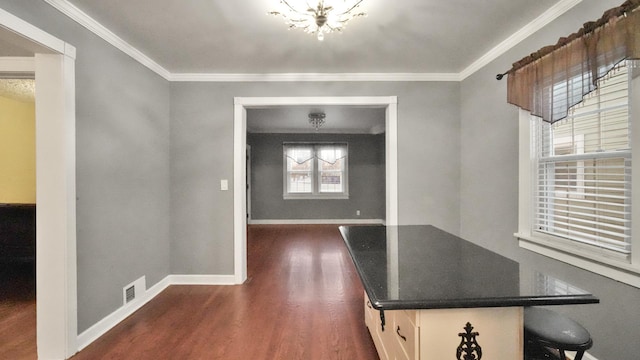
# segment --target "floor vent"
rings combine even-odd
[[[145,275],[137,280],[123,288],[123,304],[125,305],[136,300],[142,296],[144,296],[146,289],[146,282]]]
[[[134,300],[136,295],[135,292],[135,286],[130,286],[132,287],[126,288],[125,293],[125,303],[129,303],[130,301]]]

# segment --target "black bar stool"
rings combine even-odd
[[[525,307],[524,312],[525,360],[532,359],[552,359],[558,357],[546,349],[555,349],[562,360],[566,360],[565,351],[576,351],[575,360],[581,360],[584,354],[593,344],[590,334],[585,328],[576,322],[556,312],[546,309],[534,307]]]

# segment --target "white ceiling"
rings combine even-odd
[[[313,113],[326,113],[325,124],[317,131],[321,133],[379,134],[385,132],[385,108],[370,108],[351,106],[328,106],[281,106],[262,109],[247,109],[247,131],[253,133],[267,133],[271,132],[286,133],[315,133],[316,131],[308,122],[308,114]]]
[[[396,74],[411,73],[434,74],[459,74],[502,42],[554,6],[563,5],[567,0],[386,0],[365,0],[362,6],[369,16],[353,20],[342,34],[330,34],[321,42],[299,30],[289,31],[281,18],[267,15],[279,0],[108,0],[45,0],[68,14],[70,10],[87,24],[104,27],[159,66],[160,73],[179,74],[329,74],[337,73],[358,74]],[[352,107],[275,107],[267,109],[251,109],[248,118],[248,132],[311,132],[307,117],[309,112],[322,111],[327,114],[327,122],[321,131],[336,133],[378,133],[384,130],[384,110]],[[9,32],[0,31],[0,56],[27,56],[43,50]]]
[[[495,46],[546,11],[561,0],[365,0],[362,5],[369,17],[353,20],[342,34],[330,34],[323,43],[299,30],[289,31],[281,18],[267,15],[268,11],[274,9],[278,0],[244,0],[240,1],[220,0],[67,0],[85,13],[160,65],[171,73],[241,73],[245,74],[284,73],[458,73]],[[65,2],[62,0],[46,0],[50,2]]]
[[[0,78],[0,97],[4,97],[22,102],[31,103],[35,102],[35,81],[32,79],[10,79]]]

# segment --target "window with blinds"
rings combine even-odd
[[[285,143],[283,147],[285,168],[284,173],[284,198],[348,198],[347,155],[347,143]]]
[[[597,89],[584,97],[582,102],[571,108],[566,119],[552,124],[536,119],[534,142],[536,158],[533,222],[535,231],[552,235],[624,254],[631,254],[631,158],[629,92],[630,76],[627,64],[623,62],[600,80]],[[554,101],[560,103],[563,97],[571,96],[571,88],[553,95]]]

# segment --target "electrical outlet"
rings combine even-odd
[[[360,216],[361,212],[360,214],[360,210],[356,210],[356,215],[359,216]]]
[[[220,182],[220,190],[223,191],[227,191],[228,189],[228,180],[224,179],[223,178]]]

